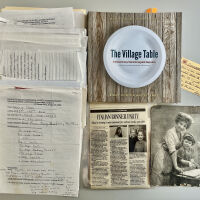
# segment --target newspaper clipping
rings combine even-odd
[[[90,180],[91,188],[97,189],[106,188],[131,188],[135,187],[144,188],[149,187],[149,175],[148,177],[149,167],[148,165],[149,161],[148,151],[149,137],[149,123],[147,109],[145,106],[138,107],[134,106],[123,107],[121,106],[109,107],[104,104],[102,107],[99,105],[91,105],[90,110]]]

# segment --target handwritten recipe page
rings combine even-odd
[[[44,89],[40,88],[30,89],[16,89],[2,86],[0,96],[1,105],[0,110],[0,172],[0,193],[35,194],[43,194],[69,196],[78,196],[79,184],[79,176],[81,140],[82,136],[81,111],[82,98],[80,89]],[[76,106],[76,112],[74,109]]]

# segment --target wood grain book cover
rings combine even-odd
[[[182,13],[117,13],[95,12],[89,12],[88,15],[88,102],[123,102],[146,103],[173,103],[180,102],[180,96],[181,88],[180,84],[181,68],[181,43],[182,21]],[[136,25],[143,26],[152,30],[160,37],[165,47],[166,53],[166,61],[164,69],[161,75],[152,83],[144,87],[138,88],[128,88],[120,85],[110,78],[106,71],[103,61],[103,53],[104,47],[109,37],[117,30],[128,25]]]

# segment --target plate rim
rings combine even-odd
[[[119,84],[126,87],[133,88],[138,88],[146,86],[154,82],[161,74],[165,66],[166,60],[166,51],[163,43],[161,39],[155,32],[150,29],[143,26],[135,25],[130,25],[121,28],[115,31],[108,39],[104,47],[103,56],[103,61],[107,72],[112,79]],[[158,70],[151,78],[144,82],[139,82],[139,84],[135,84],[128,83],[124,81],[119,79],[115,76],[113,75],[112,71],[108,65],[108,62],[106,58],[109,45],[112,40],[116,35],[125,30],[126,30],[129,29],[133,30],[135,29],[144,31],[148,33],[153,37],[154,37],[160,47],[161,51],[161,61],[160,66]]]

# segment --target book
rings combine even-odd
[[[93,103],[101,102],[108,103],[162,103],[173,103],[180,102],[180,93],[181,89],[180,85],[181,67],[181,43],[182,21],[182,13],[120,13],[98,12],[89,12],[88,15],[88,102]],[[159,77],[152,83],[146,86],[138,88],[131,88],[123,86],[114,81],[107,73],[103,60],[103,53],[105,45],[109,38],[113,33],[121,28],[130,25],[137,25],[148,28],[158,35],[158,36],[162,41],[165,47],[166,53],[166,61],[164,69]],[[129,43],[127,40],[125,44]]]

